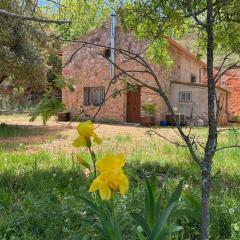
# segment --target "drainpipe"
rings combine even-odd
[[[220,79],[221,86],[225,85],[224,84],[224,75],[221,74],[224,72],[224,65],[222,65],[220,71],[221,76]]]
[[[110,67],[110,76],[111,80],[114,78],[115,74],[115,65],[114,67],[115,59],[115,39],[116,35],[115,31],[116,21],[116,15],[115,11],[112,11],[111,14],[111,20],[110,37],[110,49],[111,47],[110,51],[111,53],[110,58],[111,62]],[[115,80],[114,81],[115,83]]]

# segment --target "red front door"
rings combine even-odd
[[[137,86],[135,90],[133,91],[128,91],[127,94],[127,122],[132,123],[139,123],[140,121],[140,87]]]

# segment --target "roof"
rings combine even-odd
[[[169,44],[180,50],[182,52],[183,52],[190,57],[195,60],[201,65],[204,67],[208,66],[206,64],[206,63],[201,60],[187,49],[180,44],[175,40],[168,38],[168,40]],[[63,53],[71,44],[76,43],[76,42],[81,40],[82,41],[86,38],[100,31],[105,28],[109,28],[109,23],[104,23],[106,24],[103,24],[99,27],[98,27],[81,37],[72,42],[59,51],[59,55],[62,55],[62,51]],[[118,31],[124,31],[121,26],[117,26],[116,29]]]

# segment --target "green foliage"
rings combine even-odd
[[[154,115],[156,111],[156,105],[151,103],[145,103],[145,104],[141,106],[141,110],[144,111],[145,115],[150,116],[154,116]]]
[[[80,0],[62,0],[61,3],[61,12],[56,12],[54,8],[51,8],[51,3],[49,0],[50,8],[50,16],[58,19],[59,17],[63,19],[67,19],[71,20],[71,25],[65,25],[55,26],[55,30],[61,33],[64,39],[69,40],[78,38],[84,36],[88,32],[94,29],[99,26],[106,21],[110,14],[110,9],[105,3],[105,1],[101,0],[94,0],[88,1]]]
[[[95,212],[99,218],[100,224],[97,228],[104,238],[104,239],[109,240],[123,240],[123,235],[122,233],[120,224],[118,219],[115,213],[115,210],[113,204],[113,200],[109,205],[109,202],[103,202],[101,201],[99,196],[95,196],[95,204],[92,199],[90,200],[83,197],[81,197]]]
[[[202,0],[198,1],[192,0],[177,1],[173,0],[153,0],[145,2],[141,1],[134,1],[130,0],[121,8],[120,8],[118,12],[121,17],[121,21],[124,27],[133,31],[138,38],[149,40],[150,44],[148,51],[148,57],[158,63],[169,66],[169,57],[167,53],[167,45],[165,42],[167,38],[174,38],[181,39],[182,36],[191,33],[198,35],[197,42],[198,50],[202,54],[206,54],[206,42],[207,40],[206,29],[199,25],[193,18],[194,12],[196,13],[197,17],[202,23],[206,23],[206,16],[207,2]],[[237,61],[239,59],[240,51],[240,19],[239,15],[240,7],[237,0],[234,0],[223,3],[213,0],[214,10],[214,27],[213,25],[215,39],[214,40],[214,54],[220,56],[224,56],[229,53],[233,53],[226,62],[228,66],[233,60]],[[219,66],[219,58],[217,63]]]
[[[67,88],[69,91],[74,92],[75,88],[71,82],[67,80],[66,80],[60,75],[56,75],[56,78],[54,80],[54,84],[57,89],[62,90],[63,88]]]
[[[146,178],[145,181],[145,199],[144,214],[144,218],[141,214],[135,213],[131,214],[135,221],[142,229],[144,235],[137,230],[138,232],[139,239],[158,240],[162,239],[163,240],[170,237],[174,233],[182,230],[182,227],[175,225],[171,223],[169,225],[169,218],[176,205],[179,200],[181,193],[183,182],[182,180],[175,190],[167,201],[165,208],[161,205],[162,200],[167,200],[161,198],[161,194],[157,194],[157,186],[156,175],[153,175],[150,183]],[[163,187],[162,191],[166,190]]]
[[[155,40],[151,43],[146,52],[148,59],[165,67],[165,68],[169,68],[172,66],[173,62],[168,52],[168,43],[166,39],[158,39],[156,40]]]
[[[65,107],[61,100],[55,96],[53,95],[52,91],[48,91],[50,92],[45,93],[42,99],[38,105],[36,107],[31,114],[31,116],[30,121],[34,121],[36,118],[40,116],[42,119],[44,125],[46,125],[46,122],[53,116],[57,114],[57,112],[60,112],[64,110],[65,108]]]
[[[47,41],[39,25],[11,18],[11,19],[0,16],[0,80],[3,80],[13,84],[14,86],[31,87],[31,89],[40,90],[46,86],[46,74],[47,70],[46,57]],[[0,8],[14,13],[31,15],[33,11],[33,5],[28,2],[30,1],[5,0],[0,1]]]
[[[139,228],[135,228],[134,232],[139,239],[157,240],[161,239],[163,240],[168,238],[174,233],[182,230],[182,227],[169,223],[169,218],[177,203],[180,197],[183,183],[182,180],[167,201],[165,208],[161,208],[161,195],[158,196],[157,191],[157,185],[156,176],[154,175],[150,183],[145,178],[145,196],[144,217],[140,214],[133,212],[132,211],[131,215],[137,225],[141,227],[142,231],[139,231]],[[123,236],[120,223],[118,217],[115,212],[116,211],[113,199],[109,205],[109,202],[102,202],[99,196],[95,194],[95,198],[91,199],[90,200],[84,197],[81,197],[95,212],[99,218],[100,224],[99,230],[103,237],[108,240],[120,240],[124,239]]]
[[[149,45],[145,55],[151,60],[167,68],[171,67],[172,63],[172,60],[169,55],[168,51],[168,47],[167,38],[174,33],[179,36],[184,32],[188,25],[182,20],[181,13],[175,1],[157,1],[152,1],[145,2],[139,1],[130,1],[117,11],[120,16],[122,24],[126,30],[132,30],[135,34],[138,39],[144,39],[148,41]]]

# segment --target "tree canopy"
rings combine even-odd
[[[40,8],[35,3],[35,1],[27,0],[22,1],[16,0],[2,0],[0,3],[0,9],[7,12],[21,16],[28,16],[40,21],[26,21],[21,18],[0,14],[0,84],[6,82],[11,84],[15,87],[31,88],[36,91],[41,91],[46,87],[47,81],[47,72],[52,66],[48,64],[48,57],[54,53],[54,55],[59,47],[59,45],[55,38],[50,38],[49,35],[55,36],[55,33],[50,29],[48,25],[40,23],[42,18],[39,16],[44,15]]]
[[[128,1],[119,11],[122,17],[122,22],[125,27],[134,31],[137,37],[152,40],[151,51],[153,54],[156,45],[159,49],[159,46],[164,47],[166,37],[172,37],[180,39],[182,35],[188,32],[193,32],[198,35],[198,45],[201,50],[201,54],[206,55],[206,48],[207,36],[206,31],[207,5],[207,1],[202,0],[198,1],[192,0],[184,0],[180,1],[168,0],[160,0],[140,1]],[[214,52],[215,56],[220,54],[221,56],[226,53],[232,56],[235,54],[235,57],[240,54],[240,14],[239,16],[240,7],[237,0],[228,1],[222,0],[213,0],[214,24],[213,28],[214,32]],[[165,57],[165,54],[158,54],[158,58],[157,61],[164,61]]]

